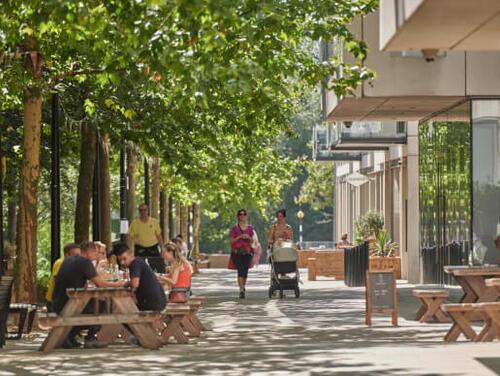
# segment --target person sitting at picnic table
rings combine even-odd
[[[52,273],[50,278],[46,295],[47,312],[53,312],[53,294],[55,285],[55,281],[58,274],[60,268],[64,260],[64,258],[74,256],[80,254],[80,246],[75,243],[69,243],[64,246],[63,251],[63,256],[57,259],[54,264],[52,268]]]
[[[184,257],[188,258],[189,250],[188,245],[181,234],[180,234],[176,236],[175,241],[175,245],[176,243],[179,247]]]
[[[170,288],[169,302],[176,303],[183,303],[187,301],[191,286],[192,268],[190,263],[183,255],[180,248],[175,244],[169,241],[164,248],[162,255],[164,259],[169,265],[168,271],[167,275],[160,275],[159,280]]]
[[[105,244],[99,241],[94,242],[97,248],[96,270],[98,274],[101,274],[109,272],[110,265]]]
[[[97,258],[97,250],[94,242],[89,241],[85,241],[80,244],[81,255],[77,255],[65,258],[60,268],[55,282],[53,308],[55,313],[60,314],[69,299],[66,292],[67,289],[74,289],[83,288],[90,280],[96,287],[123,287],[126,282],[108,282],[102,279],[97,273],[93,263]],[[88,329],[88,333],[85,339],[84,347],[89,348],[98,348],[103,346],[97,341],[96,334],[100,329],[99,325],[90,327],[81,326],[77,327],[73,327],[62,345],[63,348],[70,348],[81,347],[75,338],[82,330]],[[83,313],[94,313],[94,302],[90,301],[83,311]]]
[[[163,247],[163,241],[159,224],[157,220],[149,216],[149,210],[147,204],[141,204],[139,207],[139,217],[133,220],[128,231],[128,246],[130,249],[134,249],[135,256],[147,258],[160,258],[159,247]]]
[[[116,255],[121,266],[129,268],[130,280],[130,287],[134,290],[137,301],[137,305],[140,311],[162,311],[166,305],[166,298],[165,293],[154,272],[146,263],[143,259],[135,256],[127,244],[123,243],[119,243],[114,246],[113,253]]]
[[[337,243],[337,247],[340,248],[352,247],[352,243],[348,240],[348,235],[347,233],[343,233],[341,237],[341,241]]]

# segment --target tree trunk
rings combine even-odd
[[[135,217],[136,209],[136,182],[137,160],[137,154],[135,145],[129,144],[127,146],[127,177],[128,181],[127,188],[127,218],[130,223]]]
[[[176,237],[177,235],[181,234],[181,206],[180,202],[176,200],[175,205],[175,210],[174,229],[174,234],[172,234],[172,237]]]
[[[158,219],[159,217],[159,201],[160,179],[160,165],[159,158],[154,158],[152,164],[152,191],[151,204],[150,213],[151,217]]]
[[[195,259],[199,258],[200,250],[200,236],[201,214],[201,210],[200,203],[194,203],[193,206],[193,236],[192,255],[193,259]]]
[[[190,205],[182,205],[181,208],[181,234],[185,242],[187,243],[189,239],[189,209]]]
[[[21,173],[20,205],[18,223],[17,250],[18,248],[16,275],[16,286],[17,300],[22,302],[31,303],[37,303],[36,272],[37,250],[37,207],[38,185],[40,173],[40,154],[42,97],[39,89],[24,89],[24,124],[23,153]]]
[[[170,240],[172,236],[171,235],[169,231],[169,199],[170,201],[169,193],[169,189],[165,188],[163,192],[164,192],[163,210],[163,235],[164,241],[166,241]]]
[[[93,179],[96,155],[95,156],[96,144],[96,130],[92,125],[84,122],[81,129],[80,162],[79,174],[77,186],[77,190],[75,216],[75,230],[74,232],[75,242],[79,243],[89,239],[90,217],[90,211],[93,189]]]
[[[111,250],[111,193],[110,170],[110,151],[109,134],[102,134],[99,143],[100,153],[101,175],[99,176],[100,198],[101,207],[100,216],[101,214],[100,223],[101,229],[100,227],[101,240],[106,246],[108,251]]]
[[[17,198],[13,195],[9,195],[7,206],[7,219],[8,223],[7,228],[7,241],[11,244],[16,244],[17,228]]]

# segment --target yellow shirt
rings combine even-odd
[[[53,301],[53,293],[55,285],[55,281],[58,273],[63,261],[64,261],[64,257],[60,257],[60,258],[56,260],[53,266],[52,271],[51,277],[49,283],[46,295],[46,299],[48,303]]]
[[[148,217],[148,221],[144,222],[138,218],[133,220],[129,228],[128,234],[133,240],[135,244],[145,247],[150,247],[158,244],[157,236],[161,235],[161,230],[158,221],[152,217]]]

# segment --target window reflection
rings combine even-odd
[[[475,100],[472,104],[472,121],[473,143],[472,147],[473,173],[473,250],[474,262],[481,264],[500,263],[500,174],[500,100]]]

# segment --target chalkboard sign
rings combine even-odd
[[[378,271],[367,271],[366,276],[366,325],[371,326],[371,317],[373,312],[382,313],[387,312],[391,312],[393,325],[397,327],[397,301],[396,278],[396,273],[392,270],[382,270]]]

